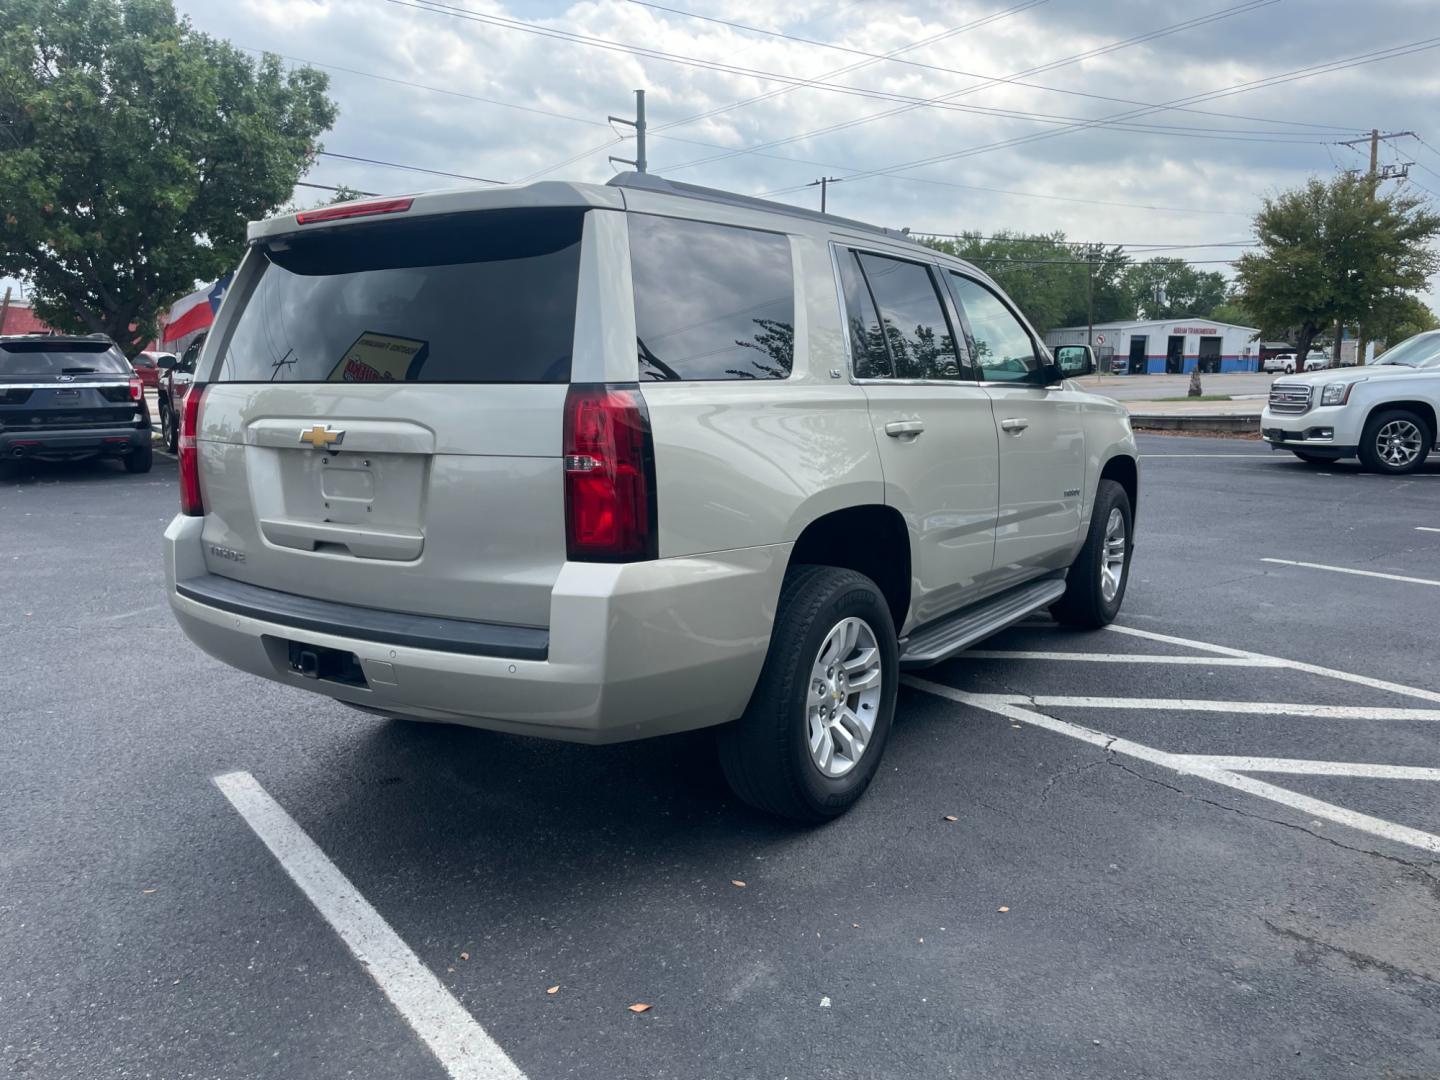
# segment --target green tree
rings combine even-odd
[[[197,31],[176,16],[170,0],[7,0],[0,37],[0,184],[0,273],[23,277],[30,286],[37,314],[58,328],[108,334],[131,355],[154,335],[157,317],[173,300],[234,267],[243,251],[245,223],[282,205],[313,160],[317,137],[333,123],[337,111],[325,93],[328,77],[308,67],[287,72],[276,55],[253,60],[232,46]]]
[[[1215,308],[1225,302],[1227,283],[1223,275],[1217,272],[1198,271],[1180,258],[1158,257],[1130,265],[1125,273],[1125,283],[1135,310],[1147,319],[1167,319],[1189,316],[1209,317]]]
[[[1314,177],[1304,187],[1265,199],[1254,225],[1262,250],[1241,255],[1237,268],[1238,300],[1254,314],[1266,336],[1294,335],[1298,357],[1306,355],[1317,335],[1337,322],[1368,323],[1394,305],[1396,296],[1419,290],[1440,265],[1440,256],[1429,246],[1440,234],[1440,219],[1422,198],[1405,191],[1381,195],[1373,178],[1345,173],[1328,182]]]
[[[1395,345],[1417,333],[1440,328],[1440,318],[1422,301],[1414,295],[1406,293],[1396,293],[1381,299],[1372,311],[1367,327],[1371,337],[1377,341],[1377,352]]]
[[[934,239],[923,241],[932,247],[973,263],[996,279],[1035,327],[1042,333],[1057,326],[1085,325],[1089,308],[1087,293],[1093,273],[1093,310],[1095,322],[1113,321],[1134,316],[1122,279],[1129,260],[1121,248],[1080,247],[1067,241],[1063,232],[1032,235],[1005,232],[989,237],[970,232],[953,239]]]
[[[1231,298],[1215,306],[1208,314],[1209,318],[1219,322],[1229,323],[1234,325],[1255,327],[1257,323],[1253,315],[1241,303]]]

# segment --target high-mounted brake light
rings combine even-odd
[[[191,386],[184,399],[178,445],[181,514],[188,516],[205,516],[199,480],[197,434],[199,429],[202,394],[205,388],[203,384],[196,383]]]
[[[578,561],[626,562],[657,558],[657,534],[653,443],[645,403],[637,388],[578,384],[570,386],[564,408],[564,460],[567,548],[568,559]]]
[[[297,224],[310,224],[348,218],[399,213],[410,209],[414,198],[404,197],[378,200],[348,202],[311,210],[303,211],[296,214]]]

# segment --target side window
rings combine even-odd
[[[956,297],[965,314],[973,341],[980,378],[984,381],[1033,381],[1041,371],[1043,363],[1028,332],[996,295],[975,281],[953,272],[948,276]]]
[[[788,378],[793,368],[794,330],[794,287],[789,240],[783,235],[742,228],[634,213],[628,218],[639,357],[639,378],[643,381],[689,381]]]
[[[868,287],[860,271],[856,253],[847,251],[838,252],[838,262],[845,302],[852,359],[855,377],[865,379],[893,378],[894,374],[877,311]]]
[[[954,339],[934,280],[929,269],[922,264],[862,253],[859,260],[883,321],[885,339],[889,347],[896,378],[905,379],[961,379],[962,374]]]

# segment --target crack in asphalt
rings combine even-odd
[[[1340,946],[1311,935],[1275,924],[1269,920],[1262,918],[1261,923],[1270,931],[1278,936],[1302,943],[1312,948],[1344,957],[1359,971],[1377,969],[1391,979],[1413,980],[1435,986],[1440,985],[1440,980],[1421,972],[1413,971],[1373,956]]]
[[[1366,848],[1347,844],[1303,826],[1229,805],[1197,794],[1159,779],[1145,775],[1117,759],[1107,746],[1106,751],[1109,763],[1142,781],[1162,787],[1200,802],[1244,817],[1269,823],[1297,831],[1347,851],[1370,856],[1397,864],[1428,880],[1436,889],[1436,897],[1440,900],[1440,878],[1428,868],[1436,863],[1425,864]]]
[[[1036,806],[1043,806],[1047,801],[1053,788],[1061,781],[1075,777],[1098,766],[1106,764],[1106,760],[1103,759],[1061,769],[1054,773],[1046,783],[1040,794]]]

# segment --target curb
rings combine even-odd
[[[1130,418],[1132,429],[1157,431],[1196,431],[1259,434],[1259,414],[1188,414],[1182,415],[1132,414]]]

